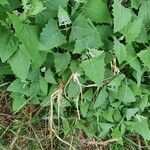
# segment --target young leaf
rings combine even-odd
[[[61,7],[59,7],[58,12],[58,13],[59,26],[65,25],[65,26],[72,23],[71,22],[71,21],[69,16],[67,12]]]
[[[22,46],[21,44],[19,49],[8,61],[14,73],[14,75],[15,73],[17,77],[18,76],[22,81],[26,80],[29,70],[31,62],[30,63],[30,58],[31,58],[29,54],[26,50],[23,45]]]
[[[123,27],[125,27],[130,20],[132,16],[132,14],[130,10],[131,9],[125,8],[125,7],[121,5],[121,1],[117,0],[114,0],[113,9],[114,23],[114,32],[120,31]]]
[[[85,4],[83,8],[83,11],[86,16],[91,19],[91,21],[98,23],[110,23],[111,19],[106,3],[101,0],[90,0],[86,3]]]
[[[49,19],[49,21],[43,29],[41,33],[40,40],[40,41],[42,45],[40,47],[41,50],[49,50],[55,47],[61,46],[64,43],[66,43],[66,41],[65,37],[60,31],[55,20],[53,19]]]
[[[2,61],[3,62],[4,62],[10,58],[18,48],[19,43],[18,39],[14,36],[12,32],[9,31],[2,26],[0,24],[0,57]]]
[[[47,95],[48,89],[48,85],[44,78],[42,78],[39,80],[40,86],[40,88],[42,92],[46,95]]]
[[[98,85],[100,85],[101,87],[104,77],[105,67],[104,58],[104,54],[101,55],[103,56],[92,58],[93,59],[83,61],[80,66],[82,67],[87,77]]]
[[[150,48],[148,48],[148,49],[140,51],[137,55],[141,60],[144,64],[144,66],[149,67],[150,69]]]
[[[53,72],[49,69],[45,72],[45,78],[46,82],[54,84],[56,84],[56,80],[55,80]]]
[[[115,38],[114,41],[114,48],[113,48],[115,52],[115,54],[119,62],[120,65],[126,58],[127,57],[126,48],[126,47]]]

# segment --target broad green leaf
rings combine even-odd
[[[113,48],[115,52],[115,54],[119,62],[120,65],[125,59],[126,61],[127,54],[125,45],[121,43],[115,38],[114,41],[114,47]]]
[[[60,32],[60,30],[57,25],[56,21],[54,19],[50,19],[49,21],[43,29],[41,33],[40,38],[41,45],[39,49],[44,50],[49,50],[55,47],[61,46],[63,43],[67,43],[66,42],[65,36]]]
[[[13,33],[2,26],[0,24],[0,57],[2,61],[3,62],[4,62],[10,58],[18,48],[19,42],[17,38],[13,35]]]
[[[113,116],[115,109],[111,107],[107,107],[109,108],[104,111],[102,112],[104,113],[100,114],[104,119],[110,122],[114,122]]]
[[[45,72],[45,80],[49,83],[56,84],[56,80],[55,80],[53,72],[49,69]]]
[[[94,104],[93,109],[100,107],[105,103],[108,96],[108,92],[107,92],[105,87],[103,88],[102,88]]]
[[[10,61],[8,61],[14,73],[18,77],[23,81],[26,80],[29,70],[31,62],[30,60],[30,56],[28,52],[26,50],[23,45],[20,45],[20,47],[16,53],[8,60]]]
[[[80,39],[77,39],[76,41],[75,48],[73,52],[75,53],[79,53],[79,54],[86,49],[95,49],[99,48],[102,44],[100,37],[98,32],[94,32],[96,33],[93,33]]]
[[[62,131],[63,130],[65,136],[69,133],[70,129],[69,123],[67,119],[66,118],[62,118],[62,123],[63,127]]]
[[[130,120],[132,116],[133,116],[137,113],[139,109],[135,107],[136,108],[133,108],[127,109],[127,113],[126,116],[127,120]]]
[[[118,144],[123,145],[122,134],[119,130],[118,128],[117,128],[113,130],[111,134],[112,138],[117,138],[118,139],[117,143],[120,143]]]
[[[80,108],[81,113],[83,117],[86,117],[90,104],[87,102],[85,102],[81,101]]]
[[[28,101],[24,100],[26,99],[18,95],[14,95],[12,96],[13,100],[12,108],[15,113],[19,111],[19,110],[23,108]]]
[[[83,11],[86,16],[91,19],[91,21],[98,23],[108,23],[112,20],[111,19],[106,3],[101,0],[88,0],[87,3],[84,4]]]
[[[31,16],[35,16],[36,15],[45,9],[45,8],[42,3],[41,1],[37,0],[32,0],[31,3],[31,7],[30,7],[28,15]]]
[[[141,60],[144,64],[144,66],[149,67],[150,69],[150,48],[148,48],[148,49],[140,51],[137,55]]]
[[[145,22],[148,27],[150,23],[150,10],[149,12],[150,8],[150,1],[148,0],[143,0],[141,6],[140,6],[138,15],[139,17],[144,19],[144,23]]]
[[[125,8],[125,7],[121,5],[121,1],[117,0],[114,0],[113,9],[114,23],[114,32],[120,31],[123,27],[125,27],[130,20],[132,16],[132,14],[130,10],[131,9]]]
[[[42,77],[39,81],[41,91],[46,95],[47,95],[48,89],[48,85],[45,79],[43,78]]]
[[[118,74],[114,79],[107,84],[108,89],[111,91],[119,92],[118,91],[118,90],[121,84],[125,77],[123,74]]]
[[[132,8],[138,9],[141,4],[143,0],[132,0],[131,3]]]
[[[129,22],[127,26],[123,29],[123,33],[125,36],[128,44],[130,44],[135,41],[138,36],[142,30],[143,20],[144,19],[139,18],[133,21],[134,22]]]
[[[42,55],[38,50],[39,41],[38,38],[38,30],[37,26],[33,25],[26,24],[22,23],[18,16],[17,16],[13,14],[8,14],[11,20],[12,20],[13,26],[15,30],[16,35],[19,39],[19,40],[24,46],[31,56],[31,58],[34,64],[39,67],[41,64],[41,55]]]
[[[71,21],[69,16],[67,12],[61,7],[59,7],[58,12],[58,16],[59,26],[65,25],[65,26],[72,23],[71,22]]]
[[[132,132],[134,132],[140,135],[146,140],[150,140],[150,131],[149,126],[147,120],[148,119],[142,119],[142,120],[131,122],[126,122],[126,128]]]
[[[102,56],[93,58],[88,60],[83,61],[80,66],[82,67],[87,77],[98,85],[101,86],[104,78],[105,66],[104,60],[104,56],[102,53]]]
[[[54,61],[57,74],[58,73],[63,73],[67,68],[71,60],[71,57],[69,53],[67,52],[65,53],[54,53]]]
[[[75,39],[80,39],[85,36],[87,36],[91,34],[96,32],[96,28],[94,26],[91,21],[84,16],[83,15],[79,15],[75,20],[73,23],[71,32],[70,37],[70,41],[77,40]]]
[[[133,92],[130,88],[129,86],[128,88],[128,85],[123,83],[119,89],[118,92],[119,90],[118,95],[118,99],[124,103],[125,104],[132,102],[135,102],[136,100],[136,99]]]
[[[138,106],[143,112],[147,106],[148,107],[149,96],[150,95],[146,94],[142,96],[139,100],[137,104],[137,108]]]

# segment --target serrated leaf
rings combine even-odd
[[[80,14],[75,20],[73,23],[71,32],[70,37],[70,41],[71,41],[82,38],[83,37],[89,35],[93,33],[95,33],[96,29],[90,20],[88,19],[84,16]]]
[[[55,47],[61,46],[64,43],[66,43],[66,41],[65,37],[60,31],[55,20],[53,19],[49,19],[49,21],[43,29],[40,36],[40,40],[41,44],[40,49],[43,50],[49,50]]]
[[[71,60],[71,57],[69,53],[67,52],[65,53],[54,53],[54,61],[57,74],[58,73],[63,73],[65,71],[69,64]]]
[[[142,3],[140,9],[139,7],[139,11],[138,15],[139,17],[144,19],[145,24],[148,26],[150,23],[150,10],[149,12],[150,8],[150,1],[149,0],[146,0],[142,1]]]
[[[126,123],[126,128],[132,131],[133,132],[134,132],[140,135],[146,140],[150,140],[150,131],[149,126],[147,120],[148,119],[143,119],[139,121],[129,122]]]
[[[79,53],[79,54],[86,49],[95,49],[99,48],[102,44],[100,37],[98,32],[94,32],[96,33],[93,33],[80,39],[77,39],[76,41],[75,48],[73,52],[75,53]]]
[[[58,12],[58,16],[59,26],[65,25],[65,26],[72,23],[71,22],[71,21],[69,16],[67,12],[61,7],[59,7]]]
[[[93,59],[83,61],[80,66],[82,67],[87,77],[98,85],[100,85],[101,87],[104,77],[105,67],[104,58],[104,54],[101,55],[103,56],[92,58]]]
[[[88,0],[87,3],[84,4],[83,11],[86,16],[91,19],[91,21],[98,23],[108,23],[112,20],[111,19],[106,3],[101,0]]]
[[[148,67],[149,69],[150,67],[150,48],[148,48],[148,49],[140,51],[137,55],[141,60],[144,64],[144,66]]]
[[[102,89],[99,94],[94,104],[93,109],[95,109],[102,106],[105,102],[107,97],[108,97],[108,92],[107,92],[105,87],[103,88]]]
[[[143,19],[139,18],[133,21],[134,22],[129,22],[127,26],[123,29],[123,33],[125,36],[128,44],[130,44],[134,41],[135,41],[138,36],[140,33],[142,29],[143,21]]]
[[[26,50],[23,45],[20,45],[20,47],[18,51],[8,60],[10,61],[8,61],[14,73],[14,75],[15,73],[17,77],[18,76],[22,81],[26,80],[29,70],[31,62],[30,61],[30,56],[28,52]]]
[[[132,102],[135,102],[136,100],[136,99],[133,92],[127,84],[122,84],[120,88],[119,89],[118,95],[118,99],[124,103],[125,104]]]
[[[115,52],[115,54],[119,62],[120,65],[124,60],[126,60],[127,55],[126,50],[125,44],[124,46],[122,43],[120,43],[115,37],[114,42],[114,47],[113,48]]]
[[[117,0],[114,0],[113,9],[114,23],[114,32],[120,31],[123,27],[125,27],[130,20],[132,16],[132,14],[129,9],[124,7],[124,6],[121,5],[121,1]]]
[[[13,33],[7,30],[7,29],[0,25],[0,57],[2,61],[3,62],[4,62],[10,58],[18,48],[19,42],[17,38],[15,37],[14,37]]]
[[[31,3],[31,7],[30,7],[28,15],[31,16],[35,16],[36,15],[45,9],[45,8],[42,3],[41,1],[37,0],[32,0]]]

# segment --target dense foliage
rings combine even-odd
[[[113,138],[118,139],[115,146],[119,147],[123,146],[125,136],[130,133],[140,135],[146,143],[150,140],[150,123],[149,119],[150,115],[150,45],[150,0],[133,0],[129,1],[121,0],[59,0],[0,0],[0,86],[9,85],[7,90],[11,92],[11,96],[13,99],[13,111],[16,113],[22,109],[26,104],[40,105],[42,108],[49,107],[50,112],[49,115],[44,117],[49,121],[51,131],[59,140],[58,135],[65,140],[68,136],[77,134],[81,129],[84,133],[84,136],[90,139],[101,140]],[[76,148],[75,143],[71,144]]]

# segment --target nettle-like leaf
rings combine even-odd
[[[41,44],[39,49],[44,50],[49,50],[55,47],[61,46],[62,44],[66,43],[66,41],[65,37],[60,31],[60,30],[57,25],[56,21],[54,19],[50,19],[49,21],[43,29],[41,33],[40,40]]]
[[[93,58],[88,60],[83,61],[80,66],[82,67],[87,77],[98,85],[101,86],[102,86],[102,84],[104,77],[105,67],[104,58],[104,54],[101,55],[103,56]]]
[[[75,48],[73,52],[74,53],[79,53],[79,54],[83,51],[89,49],[98,49],[102,44],[100,36],[98,32],[94,32],[96,33],[93,33],[80,39],[77,39],[76,41]]]
[[[148,49],[140,51],[137,55],[141,60],[144,64],[144,66],[148,67],[149,69],[150,67],[150,48],[148,48]]]
[[[32,0],[31,3],[31,9],[30,7],[28,15],[30,16],[34,16],[41,12],[41,11],[45,10],[45,8],[42,3],[41,1],[37,0]]]
[[[29,70],[31,63],[30,59],[31,59],[30,55],[29,54],[26,50],[24,46],[22,45],[21,44],[18,50],[8,61],[14,73],[18,77],[23,81],[26,80]]]
[[[65,26],[72,23],[71,22],[71,21],[69,16],[67,12],[61,7],[59,7],[58,14],[59,26],[65,25]]]
[[[63,73],[67,68],[71,60],[71,57],[69,53],[67,52],[65,53],[54,53],[54,61],[57,74],[58,73]]]
[[[92,20],[90,21],[93,21],[99,23],[110,23],[111,19],[110,16],[106,3],[101,0],[88,0],[87,3],[84,4],[83,11],[86,16]]]
[[[71,32],[70,37],[70,39],[71,41],[82,38],[82,37],[87,36],[93,33],[95,33],[96,29],[92,23],[91,21],[81,14],[80,14],[73,23]]]
[[[121,29],[127,25],[127,23],[131,20],[132,14],[130,10],[131,9],[125,8],[125,7],[121,5],[121,1],[117,0],[114,0],[113,9],[114,23],[114,32],[120,31]]]
[[[4,62],[9,59],[18,48],[19,42],[19,41],[13,34],[13,33],[2,26],[0,24],[0,57],[2,61],[3,62]]]
[[[122,33],[124,34],[128,43],[129,44],[130,44],[134,41],[135,41],[138,36],[140,33],[142,29],[143,21],[143,19],[139,18],[133,21],[134,22],[129,22],[127,26],[124,28]]]
[[[115,52],[115,54],[119,62],[120,65],[126,58],[127,56],[126,48],[125,45],[124,45],[121,43],[115,38],[114,41],[114,47],[113,48]]]
[[[148,25],[150,24],[150,10],[149,12],[150,8],[150,1],[149,0],[145,0],[143,1],[142,2],[142,3],[140,7],[138,15],[139,17],[144,19],[145,24]]]

